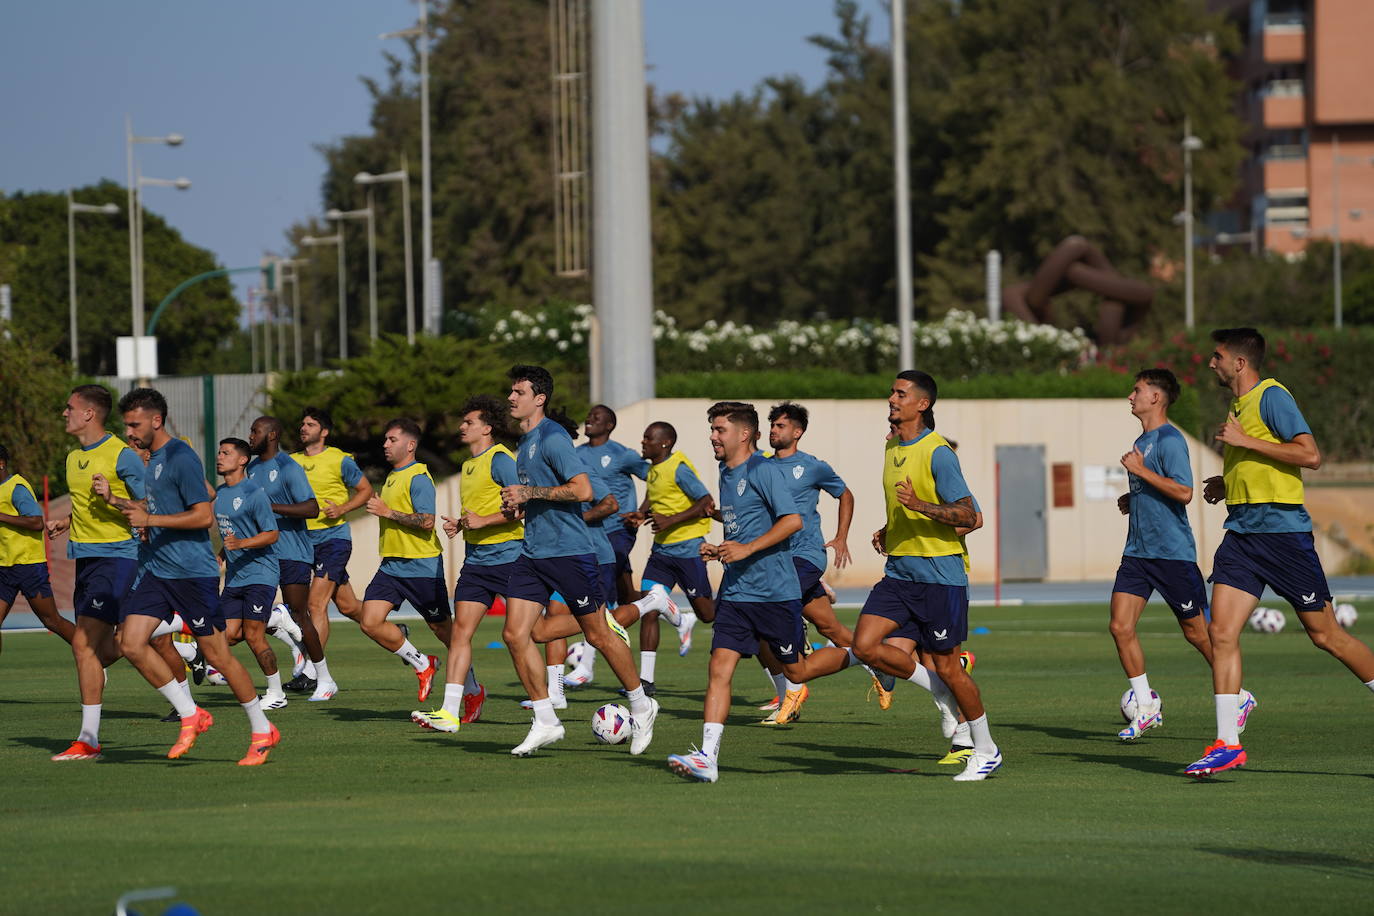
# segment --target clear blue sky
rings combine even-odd
[[[188,240],[210,250],[225,267],[256,264],[263,253],[283,250],[283,232],[292,222],[319,212],[323,160],[314,147],[368,128],[369,98],[358,77],[384,74],[383,49],[405,52],[403,43],[378,41],[378,33],[412,26],[417,8],[408,0],[33,0],[5,3],[5,52],[0,55],[0,112],[5,140],[0,146],[0,190],[57,191],[109,179],[125,183],[124,115],[131,114],[136,134],[182,133],[188,139],[180,148],[140,144],[135,150],[144,176],[192,179],[191,191],[148,188],[146,206],[167,218]],[[663,90],[718,97],[749,89],[768,74],[795,73],[813,85],[823,77],[824,55],[804,40],[810,34],[835,32],[832,0],[644,0],[648,78]],[[871,35],[885,44],[888,32],[886,2],[861,0],[872,19]]]

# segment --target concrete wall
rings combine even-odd
[[[967,479],[985,512],[985,528],[969,537],[973,582],[986,584],[995,578],[997,514],[994,484],[997,444],[1045,445],[1048,563],[1049,581],[1109,580],[1114,577],[1125,539],[1127,522],[1115,506],[1124,481],[1090,502],[1084,474],[1087,468],[1119,468],[1120,457],[1129,449],[1140,430],[1123,397],[1117,400],[940,401],[936,408],[937,430],[960,443],[959,456]],[[829,570],[826,579],[836,586],[866,587],[881,578],[883,559],[870,548],[870,537],[883,523],[884,512],[881,488],[881,458],[887,426],[885,401],[838,400],[805,402],[811,413],[810,429],[802,441],[802,448],[830,462],[855,493],[856,510],[848,544],[855,562],[846,571]],[[655,399],[621,409],[614,439],[636,450],[645,425],[659,419],[674,424],[680,444],[712,492],[717,486],[717,467],[710,450],[705,411],[710,402],[690,399]],[[1204,575],[1210,572],[1211,558],[1223,534],[1224,505],[1208,506],[1201,500],[1201,480],[1221,473],[1221,457],[1190,438],[1196,494],[1189,510]],[[355,546],[350,570],[360,592],[378,565],[376,519],[369,516],[351,523]],[[1052,464],[1070,463],[1073,477],[1073,508],[1053,508]],[[439,484],[439,513],[456,515],[458,506],[457,476]],[[821,515],[826,540],[834,535],[837,500],[821,495]],[[1345,554],[1321,537],[1317,545],[1329,569],[1335,569]],[[461,545],[449,544],[447,570],[451,583],[461,564]],[[636,549],[635,569],[642,569],[651,538],[642,533]],[[772,402],[757,401],[764,417]]]

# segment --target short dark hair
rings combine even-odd
[[[923,425],[930,430],[935,430],[935,419],[932,411],[938,397],[938,387],[933,377],[929,374],[920,370],[905,370],[897,373],[897,378],[908,381],[921,390],[929,397],[930,404],[923,414]]]
[[[220,440],[219,445],[230,445],[245,457],[251,458],[251,451],[248,442],[239,437],[227,437]]]
[[[552,375],[544,367],[532,365],[522,365],[514,365],[508,372],[508,377],[511,382],[529,381],[533,395],[544,395],[547,402],[552,396],[554,389],[554,381]]]
[[[396,429],[409,436],[418,442],[422,435],[420,426],[414,420],[404,417],[399,417],[388,421],[384,428],[384,433]]]
[[[324,431],[332,432],[333,426],[332,416],[326,409],[314,406],[306,406],[302,412],[302,420],[306,418],[312,419],[319,424]]]
[[[675,428],[672,424],[665,421],[653,421],[646,429],[646,434],[664,438],[669,441],[671,445],[676,445],[678,439],[678,435]]]
[[[744,427],[756,433],[759,429],[759,420],[757,411],[753,405],[749,403],[736,401],[720,401],[708,408],[708,420],[713,421],[719,417],[724,417],[733,424]]]
[[[165,422],[169,410],[165,398],[159,391],[150,388],[136,388],[124,395],[120,400],[118,405],[122,414],[137,409],[143,409],[160,415]]]
[[[471,396],[465,401],[460,410],[460,417],[473,412],[478,412],[481,422],[492,428],[494,434],[498,434],[506,429],[509,415],[507,405],[490,395],[483,394]]]
[[[614,410],[607,405],[603,404],[592,405],[588,412],[598,410],[605,411],[608,415],[610,419],[610,424],[613,429],[618,425],[618,419]]]
[[[267,428],[269,432],[275,432],[279,440],[285,432],[283,423],[277,417],[266,415],[258,417],[254,422],[254,426],[258,423],[263,423]]]
[[[1134,378],[1138,381],[1142,381],[1157,388],[1166,395],[1167,406],[1172,406],[1178,399],[1181,389],[1178,381],[1174,374],[1167,368],[1158,367],[1144,369],[1138,372]]]
[[[0,462],[9,463],[10,459],[10,454],[7,448],[2,444],[0,444]]]
[[[109,390],[102,385],[96,384],[84,384],[75,387],[71,393],[79,398],[96,411],[100,415],[102,422],[107,418],[113,407],[113,400]]]
[[[1266,352],[1266,344],[1263,335],[1256,328],[1244,327],[1242,328],[1218,329],[1213,331],[1211,337],[1213,341],[1226,347],[1235,354],[1245,358],[1252,368],[1258,371],[1263,365]]]
[[[772,408],[768,416],[770,424],[781,417],[788,419],[797,424],[803,432],[808,428],[809,418],[809,411],[803,406],[794,402],[784,401]]]

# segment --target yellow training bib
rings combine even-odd
[[[495,444],[480,454],[469,459],[463,464],[460,485],[460,501],[464,510],[483,516],[493,515],[501,510],[501,486],[493,479],[491,469],[494,458],[502,454],[515,458],[505,445]],[[463,537],[466,543],[474,545],[495,544],[523,539],[523,522],[513,520],[475,530],[463,529]]]
[[[1299,505],[1305,502],[1301,468],[1269,458],[1247,448],[1240,448],[1227,444],[1224,451],[1224,479],[1227,504],[1273,503]],[[1231,412],[1247,435],[1268,442],[1277,443],[1281,441],[1266,425],[1260,415],[1260,404],[1264,392],[1271,388],[1287,389],[1274,379],[1265,379],[1244,395],[1232,401]]]
[[[45,563],[46,559],[43,543],[43,532],[17,528],[7,524],[0,524],[0,566],[12,566]],[[21,475],[13,474],[0,485],[0,513],[11,515],[21,515],[15,508],[13,500],[15,489],[22,484],[33,494],[33,488]]]
[[[676,482],[676,473],[679,466],[684,465],[695,474],[695,468],[685,454],[675,450],[663,462],[651,466],[648,473],[646,494],[651,512],[663,515],[675,515],[692,507],[696,502],[687,495]],[[702,518],[680,523],[667,530],[655,532],[654,541],[659,544],[672,544],[707,536],[710,531],[710,519]]]
[[[930,557],[965,554],[965,546],[953,527],[906,508],[897,499],[896,484],[910,478],[916,496],[924,502],[940,504],[931,465],[931,458],[936,448],[949,445],[937,432],[931,431],[912,444],[904,445],[895,436],[886,443],[883,470],[883,489],[887,509],[886,547],[889,555]]]
[[[436,557],[443,553],[437,530],[424,531],[400,524],[387,518],[380,518],[380,554],[384,557],[412,559]],[[419,475],[431,479],[425,464],[416,462],[401,470],[393,470],[388,476],[382,488],[381,498],[388,507],[402,514],[412,514],[415,510],[410,493],[411,481]]]
[[[68,453],[66,464],[66,477],[72,505],[70,540],[79,543],[115,543],[131,540],[132,532],[127,520],[121,512],[91,491],[93,476],[100,473],[108,481],[113,496],[127,499],[132,495],[117,473],[118,460],[127,447],[121,440],[111,435],[89,449],[75,448]]]

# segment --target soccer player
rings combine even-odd
[[[128,436],[152,453],[146,471],[146,500],[139,501],[114,495],[110,487],[97,485],[99,494],[123,513],[132,527],[149,529],[147,564],[138,583],[120,609],[119,643],[124,655],[154,687],[176,707],[182,718],[179,737],[166,756],[175,759],[187,753],[214,721],[209,712],[196,706],[177,684],[163,659],[147,643],[158,623],[177,609],[186,611],[187,622],[208,662],[221,672],[249,719],[251,735],[248,751],[238,764],[248,766],[264,763],[270,750],[280,742],[279,730],[267,720],[248,674],[232,653],[227,642],[218,599],[218,571],[207,529],[215,523],[202,464],[190,445],[170,436],[165,427],[168,405],[158,391],[140,387],[126,394],[119,403]]]
[[[782,463],[802,514],[803,528],[790,539],[793,561],[801,589],[803,617],[834,645],[842,648],[853,646],[853,632],[836,619],[831,601],[821,582],[828,560],[827,549],[835,549],[835,568],[842,569],[851,562],[847,541],[854,508],[854,495],[829,464],[799,449],[799,442],[809,426],[809,412],[803,405],[783,401],[769,412],[769,441],[773,460]],[[759,658],[771,675],[780,701],[793,691],[797,702],[783,709],[781,701],[778,710],[765,719],[765,723],[785,724],[796,719],[809,693],[809,687],[788,682],[779,665],[765,645],[761,645]],[[824,541],[817,505],[822,491],[839,500],[836,535],[831,541]],[[890,692],[879,685],[880,698],[885,695],[890,706]]]
[[[347,566],[352,550],[351,534],[345,516],[364,505],[374,496],[373,488],[350,454],[328,444],[328,438],[334,427],[331,415],[319,407],[306,407],[301,418],[299,434],[303,450],[291,456],[303,469],[320,508],[320,515],[306,522],[313,544],[314,574],[308,595],[309,613],[318,635],[322,654],[329,638],[328,607],[331,599],[344,616],[358,621],[362,608],[349,582]],[[318,679],[310,677],[308,671],[285,686],[289,689],[314,692],[319,689]]]
[[[1178,398],[1180,387],[1172,371],[1156,367],[1137,373],[1129,401],[1131,412],[1142,424],[1142,433],[1120,461],[1128,473],[1129,489],[1117,502],[1122,513],[1129,517],[1126,545],[1111,596],[1110,631],[1138,708],[1135,719],[1117,735],[1126,742],[1163,723],[1161,703],[1153,697],[1136,628],[1150,594],[1157,590],[1173,612],[1187,641],[1211,664],[1212,650],[1204,614],[1207,609],[1207,589],[1196,563],[1196,547],[1186,511],[1194,490],[1188,446],[1184,436],[1168,421],[1167,410]],[[1247,691],[1239,712],[1241,728],[1256,703]]]
[[[602,654],[628,692],[632,719],[631,754],[642,754],[651,741],[659,703],[645,694],[628,649],[611,630],[605,618],[593,544],[578,506],[592,498],[592,483],[566,429],[557,419],[545,415],[554,387],[552,376],[542,367],[521,365],[511,368],[510,412],[522,431],[516,458],[519,484],[502,488],[503,508],[525,511],[525,538],[508,584],[506,621],[503,634],[519,676],[533,702],[534,720],[527,738],[511,752],[523,757],[564,737],[564,729],[553,710],[540,669],[540,658],[532,637],[533,628],[554,591],[562,594],[589,643]]]
[[[593,406],[588,412],[583,429],[587,441],[576,448],[589,457],[606,479],[610,491],[623,511],[628,512],[640,504],[636,496],[635,478],[646,481],[650,463],[631,449],[609,438],[617,425],[616,413],[605,404]],[[622,605],[639,598],[634,586],[630,558],[638,530],[629,525],[612,523],[606,530],[616,556],[616,600]],[[645,639],[645,630],[641,630],[641,650]]]
[[[316,687],[309,700],[317,702],[331,699],[339,689],[329,671],[320,638],[309,612],[309,593],[314,550],[307,527],[308,521],[319,517],[320,508],[303,468],[279,447],[284,426],[276,417],[262,416],[253,421],[248,442],[254,458],[247,466],[247,477],[263,489],[277,518],[279,537],[272,549],[278,565],[279,585],[283,600],[300,631],[303,647],[315,671]]]
[[[974,502],[954,452],[935,430],[933,407],[939,394],[936,382],[927,372],[906,369],[893,381],[888,401],[890,421],[897,430],[885,445],[884,476],[887,522],[872,538],[874,549],[888,557],[884,578],[875,586],[863,608],[855,634],[854,654],[866,664],[930,689],[942,709],[946,737],[953,737],[957,719],[949,695],[967,720],[974,750],[956,781],[981,781],[1001,766],[1003,756],[992,738],[979,690],[960,662],[960,647],[967,634],[968,601],[966,551],[959,529],[970,528],[977,522]],[[935,673],[914,662],[909,653],[883,641],[903,629],[915,635],[916,641],[934,661]]]
[[[220,610],[225,622],[225,635],[230,646],[246,640],[266,677],[267,689],[261,700],[264,709],[274,709],[286,706],[277,659],[266,638],[266,628],[277,590],[279,571],[274,546],[280,538],[277,520],[265,491],[245,474],[251,453],[250,444],[241,439],[230,437],[220,441],[216,459],[216,470],[224,480],[214,499],[215,518],[223,541],[225,561],[224,587],[220,595]]]
[[[412,712],[412,720],[422,727],[450,733],[458,731],[461,724],[478,721],[487,694],[477,681],[472,663],[472,636],[498,595],[503,596],[515,561],[519,556],[524,530],[523,523],[501,508],[501,489],[518,483],[515,460],[509,447],[496,439],[508,435],[507,408],[492,396],[480,395],[472,397],[461,408],[460,437],[472,455],[462,466],[459,491],[461,512],[458,518],[443,516],[445,534],[452,540],[461,532],[466,552],[453,595],[454,618],[449,642],[443,704],[438,710]]]
[[[19,594],[23,593],[34,611],[46,628],[60,636],[69,644],[73,642],[75,626],[58,614],[51,588],[43,539],[44,518],[31,486],[21,475],[11,472],[10,454],[6,446],[0,445],[0,624],[4,620]]]
[[[437,657],[420,652],[387,616],[408,599],[441,643],[447,646],[451,640],[451,617],[443,568],[443,548],[435,530],[436,490],[426,465],[418,462],[415,455],[421,434],[418,424],[406,417],[391,420],[384,429],[383,454],[392,467],[380,494],[367,500],[366,511],[379,518],[381,567],[366,589],[359,623],[363,633],[413,667],[418,681],[418,700],[423,703],[429,696],[437,669]]]
[[[1291,604],[1314,645],[1338,659],[1367,687],[1374,691],[1374,652],[1336,623],[1327,582],[1314,546],[1310,516],[1305,509],[1301,468],[1318,469],[1323,459],[1315,439],[1290,392],[1274,378],[1261,379],[1266,347],[1262,334],[1251,327],[1215,330],[1209,366],[1233,396],[1227,420],[1215,437],[1224,444],[1224,474],[1204,481],[1204,499],[1211,503],[1227,500],[1226,533],[1215,554],[1212,572],[1212,618],[1208,629],[1211,642],[1217,738],[1201,759],[1186,767],[1187,774],[1202,777],[1246,764],[1247,756],[1239,740],[1242,670],[1239,636],[1266,585]]]

